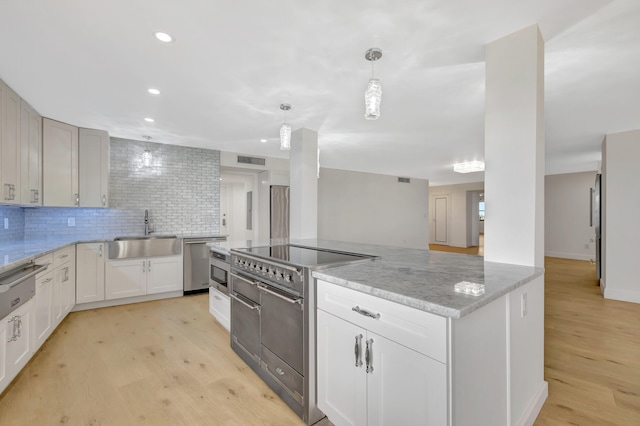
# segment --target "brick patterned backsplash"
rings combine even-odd
[[[219,204],[220,200],[220,151],[153,143],[115,138],[111,138],[110,153],[109,208],[24,208],[24,239],[56,238],[66,236],[77,236],[94,235],[110,239],[116,236],[142,234],[144,230],[144,210],[149,210],[149,223],[157,234],[176,234],[191,233],[218,234],[220,230]],[[151,165],[147,167],[142,164],[142,155],[147,146],[152,155]],[[75,227],[68,226],[68,218],[75,219]]]
[[[8,242],[20,240],[24,239],[24,234],[25,220],[24,209],[14,206],[0,206],[0,242]],[[4,219],[8,219],[8,229],[4,229]]]

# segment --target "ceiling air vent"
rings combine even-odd
[[[398,177],[398,182],[401,183],[410,183],[410,178],[402,177]]]
[[[256,165],[265,166],[266,162],[265,158],[252,157],[246,156],[242,156],[238,155],[237,158],[237,163]]]

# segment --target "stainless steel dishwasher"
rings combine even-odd
[[[183,286],[184,294],[190,294],[208,291],[209,287],[209,249],[206,243],[213,242],[226,241],[226,236],[217,236],[219,237],[196,238],[184,238],[183,242],[184,246],[183,254]]]

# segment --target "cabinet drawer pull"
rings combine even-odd
[[[361,355],[361,351],[360,347],[361,343],[361,340],[363,336],[362,334],[355,336],[355,348],[354,346],[355,354],[355,365],[356,367],[360,367],[363,365]]]
[[[67,254],[63,254],[65,255],[61,255],[60,254],[59,259],[63,259],[68,257],[69,255]]]
[[[77,193],[73,195],[75,195],[75,205],[79,205],[79,194]]]
[[[44,284],[48,283],[52,281],[52,278],[50,277],[44,280],[43,281],[42,283]]]
[[[103,195],[102,198],[102,205],[105,206],[106,206],[106,195]]]
[[[352,307],[352,311],[356,312],[364,316],[370,317],[374,319],[379,319],[381,316],[379,312],[375,314],[371,312],[361,308],[358,306]]]
[[[373,339],[370,339],[366,341],[365,361],[366,359],[366,373],[372,373],[374,369],[372,363],[372,353],[371,355]]]
[[[103,248],[102,243],[99,247],[98,254],[99,257],[102,257],[103,255]]]
[[[282,376],[286,373],[279,367],[277,367],[276,369],[277,375],[278,373],[281,377]]]
[[[142,272],[144,273],[146,270],[146,264],[144,260],[142,262]]]
[[[216,295],[214,295],[214,298],[217,300],[222,300],[222,298],[220,296]]]

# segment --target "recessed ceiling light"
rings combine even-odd
[[[153,118],[147,117],[143,119],[146,120],[144,121],[151,122],[149,123],[156,121]]]
[[[155,37],[159,40],[166,43],[169,43],[174,41],[174,38],[170,35],[168,33],[162,32],[157,32],[153,34],[155,35]]]
[[[155,95],[159,95],[160,93],[161,92],[157,89],[153,88],[149,88],[148,91],[151,94]]]
[[[267,139],[260,139],[261,144],[262,143],[266,143],[267,141]]]
[[[483,171],[485,170],[485,166],[484,162],[480,161],[469,161],[471,162],[455,163],[453,167],[454,172],[461,173],[467,173]]]

